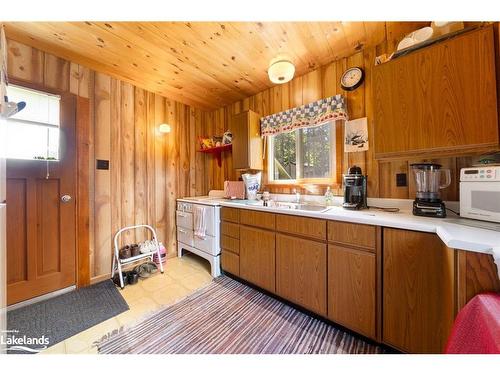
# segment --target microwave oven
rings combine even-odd
[[[495,222],[500,222],[500,166],[482,166],[480,167],[462,168],[460,174],[460,216],[463,217]]]

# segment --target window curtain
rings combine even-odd
[[[348,120],[346,100],[342,95],[336,95],[324,99],[264,117],[260,119],[262,137],[275,135],[292,131],[296,129],[312,127],[321,125],[329,121]]]

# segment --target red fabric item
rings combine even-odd
[[[500,294],[494,293],[484,293],[476,296],[468,302],[464,308],[458,314],[448,340],[445,353],[450,354],[500,354]]]

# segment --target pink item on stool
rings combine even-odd
[[[243,181],[225,181],[224,184],[224,198],[235,199],[245,199],[245,186]]]
[[[165,263],[167,258],[166,257],[166,250],[163,244],[161,243],[159,243],[160,251],[161,263]],[[158,256],[155,252],[153,256],[153,260],[156,264],[160,264],[159,259],[158,261]]]

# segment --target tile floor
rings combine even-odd
[[[129,310],[65,340],[45,350],[41,354],[97,354],[97,347],[93,344],[107,334],[123,326],[128,327],[163,306],[172,304],[202,287],[210,283],[212,279],[208,262],[187,252],[182,258],[172,258],[167,260],[167,265],[164,274],[158,273],[148,279],[140,280],[138,284],[127,287],[121,292],[129,306]]]

